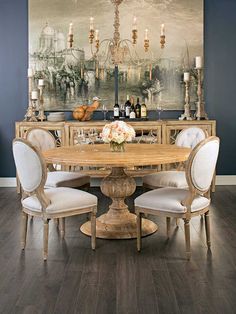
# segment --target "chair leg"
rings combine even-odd
[[[92,250],[95,250],[96,246],[96,213],[92,212],[91,215],[91,244]]]
[[[28,216],[25,212],[22,211],[21,226],[21,247],[23,251],[25,248],[26,242],[27,232]]]
[[[189,261],[191,256],[190,240],[190,220],[184,219],[184,223],[185,235],[186,251],[186,256]]]
[[[170,225],[171,221],[170,217],[166,217],[166,221],[167,231],[167,238],[171,237],[170,236]]]
[[[45,220],[44,221],[43,237],[43,259],[46,260],[47,260],[48,254],[48,240],[49,224],[49,220],[47,219]]]
[[[65,218],[63,217],[64,218],[59,218],[59,226],[60,234],[61,238],[64,238],[65,234]]]
[[[208,248],[210,249],[211,245],[210,236],[210,221],[209,212],[208,210],[205,214],[205,222],[206,236],[206,240]]]
[[[141,250],[141,244],[142,228],[142,215],[139,211],[137,214],[137,249],[139,253]]]

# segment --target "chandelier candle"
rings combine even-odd
[[[132,37],[132,42],[134,46],[137,42],[137,19],[138,18],[134,17],[133,22]]]
[[[93,44],[94,34],[95,33],[94,28],[94,18],[92,17],[90,17],[90,26],[89,39],[89,43],[92,45]]]
[[[161,24],[161,31],[160,40],[161,48],[163,49],[165,46],[165,28],[164,24]]]
[[[72,48],[73,46],[73,25],[71,22],[69,25],[68,40],[68,48]]]

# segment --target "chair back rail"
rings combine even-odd
[[[47,170],[45,161],[39,150],[28,141],[20,138],[13,139],[13,154],[17,172],[24,194],[29,195],[36,194],[44,210],[50,203],[46,196],[44,192],[44,187],[47,177]]]
[[[45,129],[37,127],[38,128],[31,128],[27,131],[26,138],[26,139],[39,149],[41,151],[52,149],[56,147],[56,140],[53,135],[52,133]]]

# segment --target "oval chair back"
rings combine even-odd
[[[199,194],[204,194],[209,190],[213,177],[215,170],[216,165],[219,151],[219,147],[220,141],[218,137],[213,136],[209,137],[198,144],[195,147],[191,153],[187,162],[186,169],[186,176],[187,180],[190,190],[195,191]]]
[[[25,192],[32,193],[40,187],[44,187],[46,181],[47,173],[46,168],[46,164],[38,149],[34,147],[31,143],[26,140],[22,139],[14,139],[13,144],[13,154],[17,172],[20,182],[22,187]]]
[[[26,135],[26,139],[39,149],[41,151],[52,149],[56,147],[56,141],[54,137],[49,131],[42,128],[33,128],[29,129]]]
[[[207,137],[207,135],[205,131],[198,127],[188,127],[190,128],[183,129],[177,136],[175,141],[175,145],[182,147],[187,147],[193,149],[196,145]]]

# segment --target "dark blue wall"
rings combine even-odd
[[[221,151],[218,166],[218,174],[236,174],[236,77],[236,37],[235,33],[236,27],[236,0],[205,0],[205,93],[206,107],[209,117],[217,120],[217,133],[221,140]],[[11,151],[11,142],[14,136],[14,122],[22,120],[27,106],[27,75],[28,27],[27,23],[28,19],[28,8],[27,0],[0,0],[0,106],[1,110],[0,119],[0,177],[16,176]],[[163,117],[170,118],[176,118],[181,112],[165,112]]]

